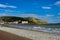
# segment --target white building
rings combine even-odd
[[[22,21],[22,24],[28,24],[28,21]]]
[[[4,24],[4,22],[0,22],[0,24]]]
[[[15,22],[9,22],[9,24],[13,24],[11,23],[15,24],[18,24],[18,21],[13,21]]]
[[[18,24],[18,21],[16,21],[12,23]]]

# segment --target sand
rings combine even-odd
[[[2,30],[16,35],[23,37],[29,38],[33,40],[60,40],[60,35],[47,33],[43,32],[34,31],[30,30],[22,29],[11,28],[5,27],[0,27],[0,30]]]
[[[3,31],[0,30],[0,40],[30,40],[30,39],[23,37],[12,34],[7,32]]]

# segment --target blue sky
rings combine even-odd
[[[0,0],[0,16],[13,16],[26,17],[33,17],[41,19],[49,22],[50,23],[60,23],[60,0]]]

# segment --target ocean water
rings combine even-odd
[[[53,33],[60,34],[60,25],[58,24],[48,24],[44,25],[36,24],[17,24],[19,25],[15,24],[10,24],[11,27],[18,28],[24,28],[28,29],[37,30],[45,32]]]

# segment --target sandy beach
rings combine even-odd
[[[60,40],[60,35],[47,33],[43,32],[34,31],[30,30],[22,29],[11,28],[5,27],[0,27],[0,30],[2,30],[16,35],[23,37],[29,38],[33,40]]]
[[[0,30],[0,40],[32,40],[30,39],[23,37],[12,34],[7,32],[3,31]]]

